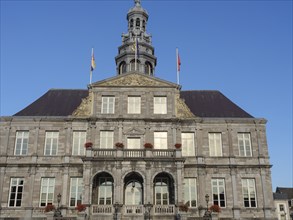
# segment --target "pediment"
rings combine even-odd
[[[145,133],[145,131],[134,127],[132,128],[131,128],[127,130],[124,132],[122,132],[126,135],[144,135]]]
[[[94,87],[114,86],[117,87],[178,87],[180,86],[174,83],[159,79],[159,78],[146,75],[139,73],[133,72],[135,73],[130,73],[121,75],[101,81],[92,84],[91,86]]]

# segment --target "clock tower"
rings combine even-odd
[[[148,19],[148,14],[146,10],[142,8],[140,0],[135,0],[134,3],[135,3],[134,7],[129,10],[127,15],[128,27],[128,31],[126,34],[122,34],[122,45],[118,49],[118,54],[115,58],[117,72],[117,76],[118,75],[130,72],[136,72],[153,76],[156,64],[157,59],[154,54],[154,49],[152,45],[151,39],[151,35],[146,32],[147,23]]]

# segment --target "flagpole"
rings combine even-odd
[[[179,86],[179,62],[178,58],[179,60],[178,53],[178,48],[176,48],[176,65],[177,69],[176,67],[177,77],[177,83]]]
[[[90,75],[90,85],[92,82],[92,71],[93,73],[92,63],[93,55],[94,51],[93,50],[95,49],[92,48],[91,58],[91,62]]]

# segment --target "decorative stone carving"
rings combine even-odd
[[[86,98],[82,99],[82,102],[81,103],[77,108],[72,114],[74,116],[89,116],[91,115],[92,99],[93,94],[91,92]]]
[[[144,135],[145,133],[146,132],[140,129],[136,128],[132,127],[134,128],[129,129],[124,132],[123,133],[127,135]]]
[[[176,117],[181,118],[192,118],[196,117],[191,111],[185,103],[183,99],[181,99],[179,94],[177,94],[176,97]]]
[[[161,82],[157,80],[148,78],[140,74],[138,74],[134,73],[136,74],[132,74],[116,79],[112,80],[99,84],[99,86],[170,86],[170,84]]]

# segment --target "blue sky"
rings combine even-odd
[[[292,1],[272,0],[223,1],[197,0],[182,1],[176,0],[142,0],[142,5],[150,15],[146,30],[153,35],[153,44],[158,61],[155,73],[157,77],[176,83],[176,66],[175,47],[179,48],[181,63],[180,83],[183,90],[219,90],[237,104],[255,117],[267,119],[267,136],[272,168],[273,191],[277,186],[293,187],[292,138]],[[1,101],[0,116],[12,116],[52,88],[86,89],[89,82],[89,74],[91,47],[95,47],[95,56],[97,67],[93,75],[93,81],[98,81],[115,75],[115,57],[121,44],[121,34],[127,31],[126,13],[134,5],[133,0],[109,1],[94,0],[90,1],[67,0],[63,1],[27,1],[1,0]]]

